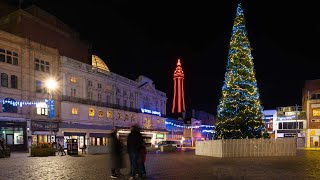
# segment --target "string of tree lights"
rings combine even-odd
[[[247,137],[250,138],[260,138],[263,136],[268,136],[265,130],[262,117],[263,115],[255,74],[252,54],[249,40],[248,40],[243,11],[240,2],[237,7],[236,15],[233,26],[229,49],[228,59],[225,76],[224,84],[222,88],[222,93],[217,110],[216,136],[219,140],[220,138],[229,139],[242,139]]]
[[[200,127],[207,128],[213,128],[216,126],[210,125],[200,125],[196,126],[195,124],[195,126],[191,126],[181,125],[170,122],[165,121],[167,122],[164,123],[170,125],[180,128],[189,128],[187,129],[194,128],[202,128]]]

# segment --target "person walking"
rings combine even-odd
[[[141,164],[142,173],[142,177],[146,178],[144,177],[146,177],[146,172],[145,165],[147,150],[145,145],[144,142],[140,150],[139,161],[141,162],[137,162]]]
[[[129,155],[130,161],[130,179],[134,179],[135,177],[135,171],[137,168],[140,177],[143,177],[143,173],[141,161],[139,161],[140,153],[144,143],[142,135],[139,130],[139,126],[135,125],[131,127],[131,131],[129,135],[128,134],[127,145],[127,151]]]
[[[58,144],[61,155],[62,156],[66,155],[66,151],[65,153],[64,148],[59,142]]]
[[[111,173],[112,173],[110,177],[113,178],[117,178],[120,176],[115,172],[118,170],[123,167],[122,157],[121,150],[122,146],[121,143],[117,137],[117,129],[115,128],[113,128],[111,135],[109,141],[110,139],[110,148],[111,162],[110,160]]]
[[[86,149],[87,147],[85,143],[84,143],[82,147],[82,154],[86,154]]]

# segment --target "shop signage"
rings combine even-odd
[[[164,134],[156,134],[156,139],[164,139]]]
[[[49,131],[58,132],[59,130],[58,123],[54,122],[49,123],[51,122],[39,121],[31,121],[31,131]]]
[[[313,116],[320,116],[320,109],[313,109],[312,112]]]
[[[297,134],[289,133],[291,134],[288,133],[283,135],[285,136],[283,137],[295,137],[296,135]]]
[[[143,113],[152,114],[156,115],[161,116],[161,112],[147,109],[141,108],[141,112]]]
[[[45,102],[46,101],[48,109],[49,109],[48,118],[50,119],[54,118],[54,100],[47,100],[46,98]]]

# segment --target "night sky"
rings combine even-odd
[[[92,43],[94,52],[104,60],[111,71],[134,80],[140,75],[145,75],[153,80],[157,89],[166,93],[168,98],[167,103],[168,113],[172,106],[173,84],[173,72],[176,66],[177,58],[180,58],[185,75],[185,91],[186,107],[209,112],[215,115],[221,92],[227,60],[228,48],[234,18],[238,1],[220,0],[202,2],[198,1],[161,0],[137,1],[122,0],[106,1],[87,1],[57,0],[53,1],[41,0],[24,0],[22,8],[34,4],[55,16],[79,33],[81,39]],[[243,0],[242,4],[245,16],[247,29],[254,59],[256,74],[260,96],[264,109],[268,109],[296,104],[301,105],[302,89],[305,80],[320,79],[320,59],[317,55],[320,50],[320,20],[315,1],[285,1],[280,4],[279,0]],[[18,4],[14,0],[10,0],[11,4]]]

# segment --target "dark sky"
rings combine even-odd
[[[238,1],[226,0],[203,1],[157,0],[140,1],[118,0],[109,1],[101,0],[97,1],[61,0],[50,1],[44,0],[24,0],[23,7],[34,4],[57,17],[78,32],[81,38],[92,43],[94,51],[106,62],[111,71],[131,79],[135,79],[140,75],[145,75],[153,80],[158,90],[167,93],[167,109],[170,110],[172,105],[173,83],[172,76],[176,66],[177,58],[181,58],[182,65],[185,75],[185,91],[186,107],[206,111],[216,115],[216,107],[219,101],[227,60],[228,47],[234,18]],[[292,1],[268,0],[243,0],[242,3],[253,56],[260,95],[264,110],[282,106],[301,104],[301,92],[305,80],[320,78],[319,48],[320,16],[314,1],[300,0]]]

